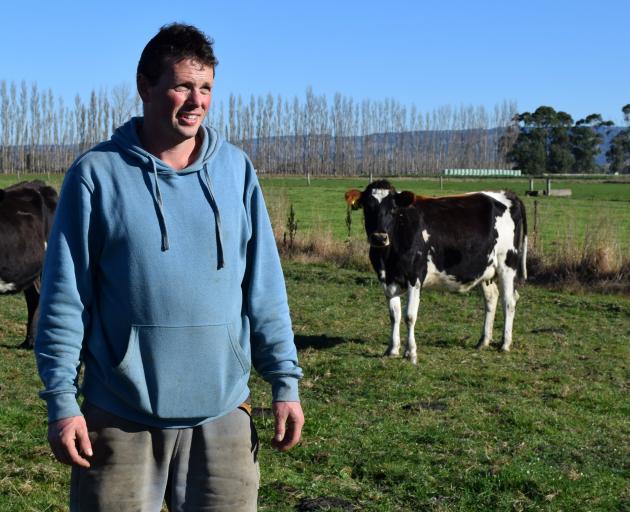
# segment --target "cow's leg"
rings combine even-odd
[[[499,294],[498,287],[494,281],[482,281],[480,286],[484,300],[485,317],[483,326],[481,336],[476,348],[480,349],[488,346],[492,339],[493,331],[493,327],[496,311]]]
[[[501,274],[500,283],[505,322],[504,323],[504,330],[501,351],[509,352],[512,341],[512,332],[515,313],[515,308],[518,295],[514,287],[514,283],[516,275],[516,271],[508,267]]]
[[[396,357],[399,355],[400,345],[400,331],[401,315],[401,301],[399,295],[391,296],[386,295],[388,301],[391,326],[391,332],[390,343],[384,355],[391,357]]]
[[[37,333],[37,328],[39,308],[39,295],[40,282],[39,284],[39,277],[33,284],[24,290],[25,299],[26,299],[28,315],[27,326],[27,330],[25,340],[18,347],[25,349],[32,349],[34,346],[35,337]]]
[[[420,294],[421,288],[419,282],[415,285],[410,285],[408,289],[408,299],[406,315],[406,323],[408,331],[407,338],[407,342],[405,350],[404,357],[410,360],[413,364],[417,364],[417,348],[415,338],[415,325],[417,318],[420,300]]]

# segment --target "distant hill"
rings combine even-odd
[[[246,150],[261,172],[292,173],[303,173],[307,170],[324,175],[356,175],[374,171],[386,175],[390,174],[429,175],[446,168],[484,168],[505,169],[511,167],[497,150],[499,142],[505,132],[505,128],[487,129],[443,130],[430,130],[407,132],[376,133],[365,136],[349,136],[337,138],[328,134],[303,136],[276,136],[263,139],[252,139],[234,142]],[[54,146],[30,145],[0,147],[0,171],[64,172],[79,153],[88,148],[84,145],[71,144]],[[596,128],[603,139],[596,161],[597,165],[604,167],[606,163],[605,155],[614,137],[626,128],[614,126]]]
[[[484,166],[481,162],[493,162],[495,168],[504,168],[508,165],[497,156],[498,142],[505,132],[506,128],[493,128],[491,129],[443,130],[430,130],[407,132],[374,133],[367,136],[350,136],[338,138],[328,135],[310,135],[310,146],[327,146],[332,161],[335,159],[336,145],[340,145],[342,151],[354,151],[353,158],[360,162],[366,153],[386,155],[390,152],[397,151],[397,158],[408,159],[415,153],[423,153],[424,158],[431,153],[439,153],[444,156],[438,168],[432,169],[433,173],[442,168],[463,166],[468,167]],[[302,136],[282,136],[259,140],[255,139],[249,142],[248,148],[256,159],[256,152],[266,143],[272,146],[297,151],[305,145],[306,138]],[[603,139],[596,162],[600,166],[607,165],[605,155],[613,138],[626,127],[613,126],[595,128]]]

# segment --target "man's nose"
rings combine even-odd
[[[198,106],[202,105],[203,101],[203,96],[200,91],[192,88],[188,96],[188,103],[193,105]]]

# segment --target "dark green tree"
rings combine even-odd
[[[571,169],[575,162],[575,158],[571,151],[571,138],[568,126],[562,125],[550,129],[549,149],[547,159],[547,172],[554,173],[562,173],[567,171],[567,169]]]
[[[608,127],[614,124],[610,121],[603,121],[601,114],[591,114],[584,119],[578,120],[575,124],[570,133],[571,150],[574,157],[574,161],[571,170],[576,173],[590,173],[597,172],[601,170],[596,162],[596,158],[599,152],[603,137],[598,129]]]
[[[526,132],[521,130],[511,149],[507,153],[507,160],[515,164],[524,174],[536,175],[544,173],[546,169],[545,132],[541,129],[532,129]]]
[[[630,126],[617,134],[612,140],[609,148],[606,154],[606,158],[609,165],[609,171],[616,173],[630,173]],[[626,124],[630,124],[630,104],[626,104],[622,109],[622,110]]]
[[[515,121],[521,129],[512,148],[507,154],[507,158],[526,174],[541,174],[545,172],[566,172],[567,166],[573,165],[570,147],[569,131],[573,121],[570,115],[561,111],[557,112],[552,107],[541,106],[533,113],[525,112],[516,116]]]
[[[574,123],[572,118],[567,112],[557,111],[548,106],[541,106],[533,113],[525,112],[514,117],[520,130],[513,146],[506,157],[526,174],[557,173],[591,173],[599,170],[596,160],[603,139],[601,135],[602,128],[612,126],[612,122],[603,120],[600,114],[592,114]],[[630,105],[627,114],[630,119]]]

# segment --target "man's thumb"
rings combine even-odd
[[[275,435],[274,439],[279,442],[283,440],[285,435],[286,421],[286,415],[280,413],[276,415],[275,422]]]

